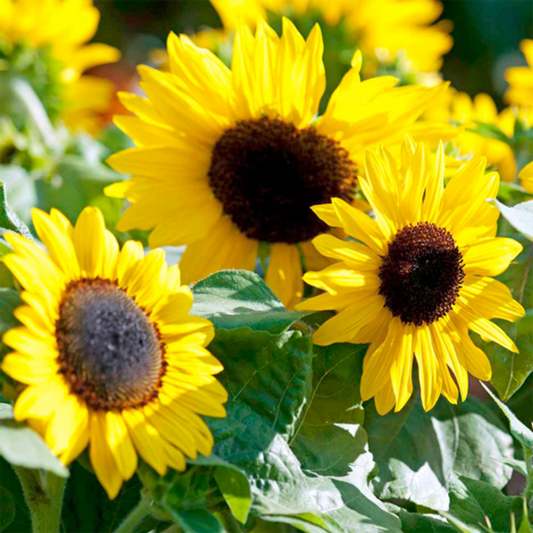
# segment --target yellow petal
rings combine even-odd
[[[510,263],[523,249],[522,245],[513,239],[497,237],[499,238],[487,239],[480,242],[474,243],[462,254],[465,263],[464,268],[465,273],[486,276],[496,276],[504,272],[508,267]]]
[[[287,309],[292,310],[297,303],[301,300],[303,292],[302,269],[300,253],[296,245],[277,243],[272,244],[270,259],[265,280],[279,299]]]
[[[91,433],[90,458],[92,466],[99,481],[107,492],[109,499],[114,499],[117,495],[122,485],[123,481],[111,450],[107,438],[105,430],[106,426],[105,421],[105,413],[101,412],[93,412],[91,415],[90,429]]]

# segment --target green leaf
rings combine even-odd
[[[310,338],[296,331],[289,331],[275,335],[265,331],[254,331],[249,328],[228,330],[220,330],[208,348],[221,361],[225,369],[219,378],[229,394],[229,405],[246,405],[252,407],[255,413],[269,422],[273,430],[287,436],[291,435],[306,401],[306,395],[310,385],[311,372],[312,346]]]
[[[481,383],[485,389],[492,398],[493,399],[509,421],[510,425],[510,429],[513,436],[530,450],[533,452],[533,431],[531,430],[516,418],[513,412],[502,402],[497,398],[494,394],[485,384]]]
[[[0,487],[0,531],[4,531],[13,521],[15,517],[15,504],[12,496],[10,492],[4,487]]]
[[[285,330],[310,312],[290,312],[286,310],[271,290],[258,275],[248,271],[226,270],[214,274],[197,283],[193,288],[194,298],[194,303],[191,313],[195,315],[205,317],[212,321],[217,329],[233,329],[247,326],[254,330],[279,333]]]
[[[220,522],[210,513],[204,509],[197,509],[199,510],[175,512],[172,513],[174,517],[185,533],[225,533],[225,530]]]
[[[497,460],[508,466],[517,472],[527,477],[527,469],[526,462],[518,459],[510,458],[497,458]]]
[[[457,529],[453,526],[447,523],[444,518],[438,515],[429,515],[414,513],[410,513],[403,509],[399,510],[399,515],[402,525],[402,531],[408,533],[457,533]]]
[[[137,504],[140,498],[141,484],[137,476],[125,483],[115,500],[110,501],[105,491],[93,473],[91,473],[81,466],[80,461],[76,461],[70,467],[71,474],[68,480],[64,498],[62,514],[62,531],[71,532],[92,532],[111,533],[118,527],[121,522]],[[30,531],[30,529],[20,529],[17,531]],[[82,457],[88,456],[87,450]]]
[[[364,413],[359,390],[360,379],[362,374],[362,363],[367,345],[336,344],[330,347],[314,347],[315,355],[313,362],[313,378],[312,389],[307,406],[298,423],[296,433],[290,440],[291,446],[300,460],[304,469],[315,472],[340,477],[349,473],[353,462],[365,454],[367,465],[372,471],[373,465],[366,448],[368,436],[363,428]]]
[[[374,465],[370,455],[364,448],[364,430],[360,429],[361,411],[344,413],[355,397],[356,404],[360,399],[351,393],[346,403],[338,396],[331,401],[340,410],[331,414],[339,423],[338,432],[331,423],[327,430],[336,437],[335,446],[342,442],[354,445],[362,454],[355,458],[350,451],[344,453],[338,466],[331,463],[321,472],[318,448],[322,448],[324,441],[318,441],[315,449],[306,437],[311,435],[309,425],[320,416],[316,411],[323,408],[321,396],[344,379],[344,385],[351,384],[349,370],[356,381],[360,375],[361,347],[342,347],[336,356],[334,348],[322,351],[312,362],[311,341],[295,330],[274,334],[248,328],[219,330],[209,349],[224,363],[225,371],[219,376],[229,393],[228,418],[241,422],[254,431],[243,431],[224,440],[215,442],[215,454],[236,465],[246,473],[252,488],[253,502],[251,513],[262,518],[291,524],[305,531],[316,533],[324,528],[334,533],[347,532],[373,533],[378,525],[383,532],[399,533],[399,521],[374,498],[363,482]],[[322,371],[324,364],[330,365],[327,376],[322,381],[318,373],[312,382],[312,368]],[[323,449],[329,459],[335,454]],[[297,452],[308,462],[304,465]],[[336,373],[342,367],[346,375]],[[354,389],[358,391],[359,383],[353,383]],[[341,420],[348,422],[343,429]],[[312,407],[304,409],[309,401]]]
[[[251,490],[247,478],[241,472],[237,472],[233,469],[218,467],[215,471],[215,479],[220,490],[234,517],[243,524],[245,524],[251,507]]]
[[[533,200],[532,200],[518,204],[513,207],[509,207],[495,199],[490,202],[497,207],[508,222],[516,229],[526,236],[529,240],[533,240]]]
[[[450,508],[448,512],[443,514],[446,518],[458,521],[466,526],[474,533],[485,533],[489,523],[494,533],[508,533],[511,529],[511,513],[521,520],[523,514],[521,497],[506,497],[502,492],[488,483],[467,478],[453,476],[450,483]]]
[[[379,466],[379,471],[374,481],[374,488],[378,497],[387,499],[396,498],[410,501],[434,510],[445,511],[449,508],[448,483],[453,472],[487,481],[500,488],[507,483],[511,475],[511,469],[495,458],[509,458],[513,457],[512,440],[503,429],[499,418],[471,395],[467,401],[458,405],[452,405],[442,398],[434,409],[427,413],[423,409],[419,399],[411,399],[407,406],[397,414],[391,413],[382,417],[378,415],[372,403],[365,404],[366,417],[365,426],[369,435],[369,446]]]
[[[7,404],[0,404],[0,453],[9,463],[31,469],[42,469],[47,470],[61,477],[67,477],[69,473],[68,469],[64,466],[56,456],[54,456],[44,441],[36,432],[26,425],[14,421],[12,407]]]
[[[4,235],[5,231],[13,231],[33,240],[33,238],[28,228],[10,208],[7,203],[6,194],[6,189],[4,184],[0,182],[0,236]]]
[[[496,125],[479,121],[475,121],[476,125],[476,128],[467,128],[467,131],[478,134],[486,138],[494,139],[509,144],[510,140],[508,136]]]
[[[17,475],[9,463],[0,456],[0,483],[2,487],[9,491],[13,500],[15,507],[15,516],[13,522],[7,527],[7,531],[15,533],[24,532],[28,532],[32,530],[32,525],[27,506],[20,481]],[[0,510],[0,519],[3,513]]]
[[[250,485],[246,476],[241,469],[213,454],[208,457],[199,456],[196,460],[188,460],[189,464],[196,465],[214,467],[214,478],[224,498],[234,517],[242,523],[246,522],[251,505],[251,492]],[[248,429],[244,425],[243,429]],[[218,440],[216,436],[214,440]]]

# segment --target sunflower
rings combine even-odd
[[[26,420],[39,431],[51,449],[65,464],[69,464],[90,444],[90,460],[97,476],[111,499],[116,496],[124,480],[131,478],[137,467],[137,453],[162,476],[169,467],[179,470],[185,469],[185,455],[195,459],[198,452],[208,456],[213,444],[212,434],[199,415],[225,417],[226,391],[213,376],[223,367],[205,348],[214,335],[214,327],[208,320],[188,315],[193,299],[189,288],[181,286],[178,266],[167,268],[162,250],[154,250],[145,257],[140,242],[128,241],[121,250],[112,234],[106,230],[101,212],[95,208],[85,208],[74,228],[60,212],[53,210],[50,215],[36,209],[32,213],[35,228],[48,253],[35,243],[11,232],[5,237],[15,251],[2,260],[24,289],[21,295],[24,304],[14,312],[21,325],[5,333],[2,341],[14,351],[4,358],[0,368],[12,378],[27,385],[16,401],[14,412],[16,420]]]
[[[369,75],[374,74],[379,64],[391,64],[404,56],[419,72],[438,72],[442,65],[442,56],[451,49],[453,41],[449,34],[451,26],[447,20],[434,24],[442,12],[442,4],[434,0],[211,0],[227,33],[235,30],[241,20],[251,26],[255,26],[259,20],[265,19],[274,22],[282,15],[290,17],[302,31],[308,30],[310,21],[321,22],[325,31],[334,33],[336,42],[341,41],[344,48],[349,49],[360,48],[365,58],[365,74]]]
[[[350,203],[354,197],[359,166],[364,149],[379,142],[396,144],[406,130],[416,127],[417,135],[433,137],[443,132],[415,121],[445,87],[394,87],[398,80],[387,76],[360,82],[361,54],[356,54],[351,69],[333,95],[323,116],[316,116],[325,85],[325,73],[322,61],[323,43],[318,25],[305,41],[287,18],[281,39],[266,23],[260,23],[255,37],[245,25],[237,30],[231,71],[210,51],[196,47],[187,37],[170,34],[168,44],[171,72],[161,72],[144,66],[139,69],[147,99],[131,94],[121,94],[122,105],[138,116],[117,117],[115,122],[138,146],[118,153],[107,160],[115,170],[134,175],[132,179],[106,188],[107,195],[128,199],[131,203],[116,227],[123,232],[135,228],[151,231],[149,246],[188,245],[180,264],[185,283],[193,282],[215,271],[227,268],[254,269],[260,243],[266,243],[271,253],[265,280],[288,307],[298,300],[303,289],[301,258],[313,262],[309,241],[328,227],[314,216],[309,207],[339,196]]]
[[[506,92],[505,97],[509,104],[524,107],[533,107],[533,39],[525,39],[521,42],[520,47],[529,66],[513,67],[506,70],[505,77],[510,86],[509,90]]]
[[[93,67],[118,61],[120,54],[118,50],[107,45],[98,43],[86,44],[95,34],[98,26],[100,15],[92,0],[0,0],[0,58],[8,62],[8,72],[15,71],[29,78],[39,95],[43,99],[49,110],[60,112],[67,125],[73,129],[93,127],[98,113],[105,112],[112,98],[115,87],[110,81],[95,77],[82,75],[84,71]],[[34,54],[32,60],[28,61],[29,51]]]
[[[446,121],[462,126],[459,134],[454,140],[455,145],[459,148],[459,156],[467,155],[482,156],[486,157],[490,166],[497,169],[502,180],[510,182],[515,181],[517,166],[512,148],[507,143],[497,139],[485,137],[470,130],[476,130],[476,121],[495,125],[509,137],[513,137],[516,120],[516,116],[513,110],[507,107],[499,114],[495,103],[489,95],[481,93],[472,98],[464,92],[459,92],[450,87],[447,91],[440,96],[426,113],[425,118],[436,121]]]
[[[342,227],[353,240],[343,241],[329,235],[318,236],[313,243],[321,253],[338,261],[321,272],[309,272],[303,277],[307,283],[327,292],[300,303],[296,308],[308,310],[336,310],[338,314],[324,323],[313,335],[316,345],[329,345],[337,342],[366,343],[370,345],[364,360],[361,390],[363,401],[374,397],[379,414],[401,410],[411,396],[413,358],[416,358],[423,406],[426,411],[433,407],[441,394],[453,403],[457,403],[459,392],[464,401],[468,390],[468,373],[482,380],[491,379],[491,366],[487,356],[469,339],[470,330],[517,353],[515,343],[490,319],[497,318],[513,321],[524,315],[524,308],[513,299],[508,287],[491,277],[502,274],[523,247],[512,239],[495,237],[499,211],[485,200],[496,197],[499,181],[497,173],[485,173],[486,160],[476,157],[459,169],[444,188],[444,151],[441,144],[434,161],[423,142],[417,146],[406,139],[398,164],[386,149],[367,154],[365,175],[359,184],[373,208],[375,219],[335,197],[331,203],[314,207],[315,214],[330,225]]]

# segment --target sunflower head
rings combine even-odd
[[[365,174],[360,178],[360,186],[373,209],[375,219],[336,198],[330,204],[314,207],[316,214],[329,225],[342,228],[354,240],[343,241],[330,235],[319,236],[313,242],[320,253],[338,262],[320,272],[309,272],[303,277],[307,283],[326,292],[300,304],[299,308],[310,310],[336,310],[338,314],[324,323],[314,334],[314,342],[323,346],[337,342],[370,343],[364,362],[361,393],[364,400],[375,397],[377,411],[383,414],[394,408],[399,411],[411,396],[413,358],[417,361],[423,406],[427,410],[432,409],[441,393],[452,403],[457,403],[459,394],[465,399],[468,388],[468,373],[482,380],[491,379],[491,368],[488,358],[470,339],[469,330],[516,352],[515,343],[490,319],[499,318],[513,321],[524,315],[523,307],[514,300],[508,288],[491,277],[501,274],[521,251],[521,245],[512,239],[495,237],[498,211],[485,200],[497,196],[499,181],[497,173],[485,173],[486,160],[475,158],[461,167],[444,187],[445,164],[443,145],[433,156],[424,144],[416,145],[407,138],[398,161],[385,149],[367,153]]]
[[[104,112],[110,104],[114,88],[112,83],[104,79],[82,75],[84,71],[93,67],[118,61],[120,54],[118,50],[108,45],[97,43],[86,44],[96,33],[100,17],[99,12],[91,0],[3,0],[0,4],[0,62],[6,62],[9,72],[28,79],[53,119],[60,114],[70,127],[74,129],[94,122],[96,113]]]
[[[53,210],[50,215],[38,210],[33,210],[33,223],[47,251],[13,232],[5,237],[15,251],[3,260],[24,289],[21,295],[24,304],[14,312],[21,325],[4,334],[4,343],[14,350],[2,361],[2,370],[26,386],[15,403],[15,419],[28,421],[38,429],[52,450],[67,465],[90,444],[90,458],[97,476],[111,498],[115,497],[124,481],[133,475],[137,466],[137,453],[161,475],[170,467],[180,470],[185,469],[185,456],[196,458],[198,452],[208,456],[213,444],[211,433],[199,415],[225,416],[223,405],[228,396],[214,376],[223,366],[205,349],[215,334],[210,321],[189,315],[193,297],[188,287],[181,285],[178,267],[166,267],[163,250],[154,250],[145,257],[140,242],[128,241],[121,250],[112,234],[105,229],[102,213],[94,208],[85,208],[74,228],[60,212]]]
[[[122,93],[122,104],[137,116],[116,117],[116,124],[135,140],[137,147],[113,155],[107,160],[114,169],[132,175],[132,179],[106,188],[107,195],[129,199],[131,204],[118,224],[118,230],[142,229],[151,231],[149,245],[188,245],[180,264],[185,282],[194,282],[217,270],[229,268],[254,269],[260,242],[271,251],[265,279],[285,305],[290,307],[302,296],[302,262],[312,263],[308,242],[329,228],[312,214],[311,206],[329,202],[333,196],[354,204],[357,191],[357,177],[364,148],[378,141],[396,143],[444,87],[395,87],[397,80],[389,76],[361,82],[361,53],[355,53],[351,68],[333,94],[323,115],[317,116],[325,88],[324,47],[320,27],[315,25],[306,40],[285,17],[281,37],[262,20],[254,33],[244,24],[236,28],[231,69],[212,53],[193,44],[186,36],[169,35],[168,44],[170,73],[143,67],[139,68],[147,98]]]

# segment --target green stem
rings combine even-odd
[[[525,269],[524,273],[524,277],[521,285],[519,297],[519,302],[522,304],[524,297],[526,285],[528,280],[529,272],[531,268],[531,264],[533,259],[533,243],[530,247],[526,261]]]
[[[533,454],[528,447],[524,444],[522,444],[523,451],[524,457],[526,463],[527,475],[527,482],[526,487],[524,491],[524,495],[527,503],[529,502],[533,496],[533,467],[532,463],[533,459]]]
[[[26,501],[30,511],[33,533],[58,533],[60,529],[62,503],[64,490],[66,479],[47,472],[41,477],[40,472],[36,470],[23,468],[18,466],[12,465],[21,483]]]
[[[142,497],[137,505],[126,517],[115,531],[114,533],[133,533],[138,525],[147,517],[151,515],[151,505],[150,501]]]

